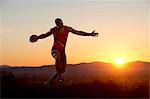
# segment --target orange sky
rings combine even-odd
[[[148,43],[150,42],[150,37],[148,28],[149,28],[148,22],[150,22],[148,16],[149,2],[146,0],[101,0],[87,1],[83,0],[79,1],[57,0],[59,1],[51,0],[52,1],[44,0],[37,0],[39,1],[31,0],[6,0],[0,1],[1,7],[1,15],[0,22],[1,20],[0,29],[1,46],[0,53],[0,64],[14,65],[25,66],[42,65],[49,64],[54,64],[54,60],[50,54],[50,52],[53,42],[53,38],[52,36],[34,43],[30,43],[29,40],[30,35],[34,34],[39,35],[46,32],[51,28],[55,26],[54,20],[58,17],[63,18],[64,24],[72,27],[78,30],[89,32],[95,30],[100,33],[98,37],[84,37],[72,34],[72,33],[69,34],[66,48],[67,60],[68,63],[92,62],[95,61],[111,62],[117,57],[124,57],[126,62],[139,60],[144,61],[150,61],[149,55],[150,51],[149,52],[150,47]]]

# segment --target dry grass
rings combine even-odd
[[[88,80],[80,81],[80,79],[76,80],[76,81],[66,78],[65,82],[62,84],[60,84],[56,81],[53,82],[53,86],[50,88],[43,86],[42,87],[42,83],[48,78],[48,75],[27,75],[17,76],[17,77],[10,73],[5,74],[7,75],[2,75],[1,77],[1,81],[2,97],[81,97],[79,98],[86,97],[93,97],[106,98],[104,97],[111,98],[120,98],[118,97],[125,98],[148,98],[149,96],[149,78],[146,76],[142,77],[136,76],[109,76],[105,77],[89,78],[92,80]]]

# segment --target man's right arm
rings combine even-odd
[[[51,35],[52,34],[52,30],[49,31],[49,32],[42,34],[38,36],[38,39],[42,39],[47,37]]]

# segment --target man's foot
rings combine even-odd
[[[49,80],[47,81],[46,81],[42,84],[45,86],[49,88],[50,88],[51,85]]]
[[[44,85],[48,84],[49,82],[50,84],[49,80],[48,80],[44,82]]]
[[[63,83],[64,81],[64,79],[62,77],[60,80],[59,78],[59,83]]]

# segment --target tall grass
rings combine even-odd
[[[88,97],[111,98],[109,97],[117,98],[121,97],[122,98],[148,98],[149,96],[149,81],[148,77],[130,76],[107,76],[103,77],[89,78],[92,80],[88,80],[84,79],[84,82],[82,79],[74,80],[68,79],[66,78],[65,82],[61,84],[59,84],[57,80],[51,83],[52,84],[50,88],[47,87],[42,85],[44,81],[48,78],[48,75],[29,75],[15,76],[12,74],[10,72],[8,76],[8,74],[3,76],[1,76],[1,83],[2,97],[80,97],[80,98],[84,97]]]

